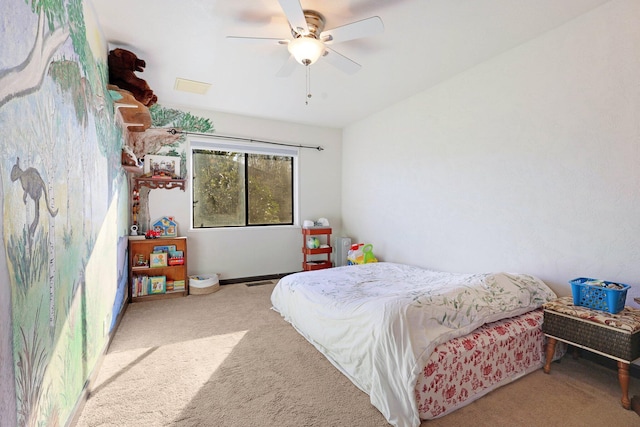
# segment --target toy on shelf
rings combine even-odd
[[[150,229],[145,233],[145,237],[148,239],[153,239],[160,238],[162,233],[161,232],[156,230]]]
[[[137,227],[138,215],[140,211],[140,198],[139,191],[135,188],[132,192],[132,224],[136,226],[136,233],[135,235],[137,235],[138,228]],[[131,234],[134,235],[133,233]]]
[[[149,265],[148,261],[143,254],[136,254],[134,258],[135,262],[133,266],[134,270],[136,268],[147,268]]]
[[[136,100],[146,107],[150,107],[156,103],[158,99],[145,80],[138,77],[134,72],[143,72],[147,62],[137,57],[133,52],[120,48],[116,48],[109,52],[107,59],[109,78],[109,83],[118,87],[131,93]]]
[[[178,226],[173,216],[165,216],[155,221],[152,225],[152,229],[159,232],[162,237],[177,237],[177,228]]]
[[[320,240],[316,237],[308,237],[307,240],[307,247],[310,249],[315,249],[320,247]]]

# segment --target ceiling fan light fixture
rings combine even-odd
[[[288,49],[291,54],[300,64],[308,66],[314,63],[324,54],[325,50],[324,44],[319,40],[313,37],[307,36],[301,36],[289,42]]]

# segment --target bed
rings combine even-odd
[[[273,308],[359,388],[368,394],[372,403],[385,417],[390,424],[400,427],[419,426],[420,420],[439,417],[467,404],[494,389],[541,367],[544,363],[541,305],[557,296],[542,281],[530,275],[509,273],[467,274],[440,272],[402,264],[382,262],[291,274],[281,279],[274,289],[271,298]]]

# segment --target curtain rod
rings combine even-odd
[[[321,146],[316,146],[300,145],[269,141],[254,139],[239,137],[227,136],[215,134],[198,133],[196,132],[180,131],[174,128],[166,131],[173,135],[177,134],[192,135],[204,137],[215,138],[229,140],[233,140],[254,143],[262,143],[283,146],[302,148],[313,149],[320,151],[325,149]]]

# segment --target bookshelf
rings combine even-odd
[[[187,253],[187,237],[147,239],[133,239],[129,237],[129,279],[128,292],[129,302],[137,302],[179,297],[188,296]],[[154,254],[156,248],[172,249],[176,248],[172,258],[170,251],[164,255],[160,253]],[[176,256],[181,252],[183,257]],[[164,287],[161,279],[164,276]],[[183,282],[183,287],[178,286]],[[172,284],[174,289],[170,288]]]

